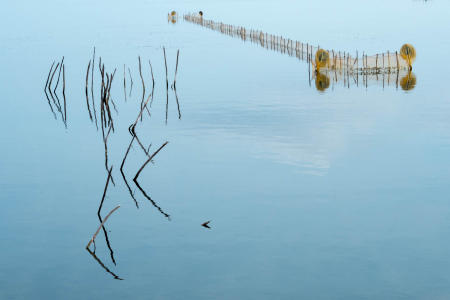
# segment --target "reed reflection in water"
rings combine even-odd
[[[119,205],[103,218],[101,212],[107,197],[107,193],[110,183],[114,186],[118,185],[113,176],[113,166],[109,160],[109,139],[117,131],[115,119],[119,114],[120,106],[115,103],[113,89],[113,84],[117,71],[117,67],[108,72],[101,56],[96,61],[96,51],[94,47],[92,58],[88,63],[85,75],[85,93],[87,113],[90,121],[98,131],[100,127],[102,142],[104,149],[104,165],[107,175],[106,181],[98,208],[97,215],[100,225],[86,247],[89,253],[107,273],[112,275],[114,279],[124,280],[109,268],[105,264],[96,254],[96,236],[102,230],[112,263],[116,266],[116,260],[107,229],[105,224],[111,214],[121,206]],[[149,163],[153,164],[156,156],[169,142],[164,142],[156,151],[151,154],[150,149],[152,145],[138,135],[137,129],[145,120],[145,116],[151,117],[150,109],[154,98],[155,82],[152,65],[149,59],[148,64],[151,75],[151,91],[146,90],[146,81],[143,76],[143,65],[140,55],[138,61],[138,67],[142,88],[137,116],[127,129],[131,136],[120,166],[120,173],[127,190],[137,209],[139,205],[136,195],[129,183],[132,182],[142,195],[162,215],[170,221],[170,215],[152,198],[150,194],[138,180],[139,176]],[[56,120],[55,109],[59,112],[67,129],[66,88],[64,57],[55,67],[55,62],[51,65],[45,85],[44,92],[52,113]],[[125,163],[133,144],[137,144],[147,158],[139,168],[131,181],[127,177],[124,167]],[[123,99],[125,103],[132,94],[133,82],[130,67],[123,65]],[[177,50],[174,74],[170,89],[173,93],[178,113],[178,119],[181,119],[181,111],[176,83],[179,63],[180,52]],[[169,106],[169,74],[167,66],[167,57],[165,48],[163,48],[163,54],[166,73],[166,104],[165,123],[167,124],[169,116],[168,112]],[[64,101],[63,107],[56,92],[61,78],[62,85],[61,90]],[[98,90],[94,85],[94,79],[98,76],[100,84]],[[94,95],[98,92],[100,96],[97,108]],[[128,68],[129,81],[126,72]],[[143,144],[150,145],[147,147]]]

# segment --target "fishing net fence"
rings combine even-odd
[[[369,55],[356,51],[355,55],[343,51],[327,50],[311,44],[289,39],[282,36],[270,34],[259,30],[250,29],[240,26],[236,26],[206,19],[201,15],[197,13],[183,15],[184,20],[221,33],[260,45],[261,47],[292,56],[310,63],[316,70],[321,69],[332,70],[344,73],[366,75],[376,75],[393,73],[412,69],[412,63],[415,58],[415,52],[414,47],[408,44],[403,45],[400,51],[390,51]]]

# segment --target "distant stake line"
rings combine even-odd
[[[411,73],[412,69],[412,64],[416,57],[416,51],[411,44],[405,44],[401,46],[400,52],[396,51],[377,53],[371,56],[363,53],[361,58],[356,50],[356,57],[345,51],[328,50],[310,44],[292,40],[281,36],[266,33],[260,30],[249,29],[242,27],[206,19],[199,13],[184,14],[184,20],[229,36],[239,38],[244,41],[249,41],[266,49],[286,54],[308,63],[309,84],[311,85],[311,79],[315,78],[317,90],[322,91],[329,87],[329,73],[334,73],[334,81],[343,81],[344,85],[350,89],[350,81],[353,80],[358,87],[359,81],[359,76],[363,76],[363,82],[365,87],[367,87],[368,80],[380,80],[392,73],[396,75],[396,87],[398,87],[400,72],[404,81],[400,80],[401,86],[403,90],[411,90],[415,85],[415,76]],[[319,73],[326,76],[319,78]],[[358,63],[362,60],[362,64]]]

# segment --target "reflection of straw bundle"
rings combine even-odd
[[[321,91],[325,91],[329,87],[330,83],[330,78],[325,74],[319,72],[316,74],[315,85],[317,90]]]
[[[231,36],[240,38],[245,41],[249,40],[260,45],[264,48],[294,56],[301,60],[305,60],[309,63],[315,64],[317,69],[325,69],[352,74],[358,73],[361,75],[378,75],[398,72],[401,70],[411,70],[412,63],[415,57],[415,51],[413,45],[405,44],[400,52],[389,52],[377,54],[370,56],[364,54],[352,56],[350,53],[338,51],[321,49],[317,47],[297,41],[259,31],[205,19],[197,14],[184,15],[184,20]]]
[[[359,73],[352,73],[340,72],[336,70],[320,69],[312,73],[312,79],[315,80],[315,85],[318,91],[324,91],[330,87],[334,88],[335,86],[340,85],[348,88],[356,86],[360,86],[367,87],[373,83],[388,87],[391,86],[398,88],[399,86],[406,91],[414,89],[416,85],[416,76],[410,70],[401,70],[395,73],[369,74],[360,75]]]
[[[412,73],[410,72],[400,80],[400,85],[403,90],[408,91],[414,89],[414,88],[416,84],[416,76]]]

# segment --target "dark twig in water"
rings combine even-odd
[[[123,79],[124,93],[124,98],[125,102],[127,101],[126,88],[126,69],[125,71],[126,67],[124,63],[123,75]]]
[[[114,132],[114,126],[109,107],[109,102],[111,101],[116,112],[118,113],[117,108],[116,110],[115,104],[112,98],[111,97],[111,92],[112,82],[116,73],[116,69],[114,69],[114,71],[110,77],[110,81],[108,86],[106,104],[107,102],[108,108],[110,119],[111,125]]]
[[[90,70],[91,61],[90,60],[87,68],[86,79],[85,89],[86,101],[86,102],[89,114],[90,120],[93,121],[92,114],[90,108],[89,102],[88,87],[89,72]]]
[[[168,143],[168,141],[166,141],[166,142],[162,144],[162,146],[155,151],[141,167],[136,174],[133,180],[136,182],[140,174],[145,167],[153,158],[155,156],[159,153],[161,149],[165,147]]]
[[[162,148],[168,144],[167,140],[161,147],[154,152],[142,166],[136,174],[133,180],[136,185],[141,192],[144,196],[144,197],[148,199],[155,208],[157,208],[160,213],[170,220],[170,215],[164,212],[161,207],[157,205],[155,201],[150,197],[140,185],[137,179],[138,179],[140,173],[151,160],[152,162],[153,157],[155,157]]]
[[[104,233],[107,245],[110,251],[110,255],[113,263],[116,265],[116,263],[114,257],[114,253],[110,245],[109,239],[108,236],[107,231],[104,226],[104,224],[109,216],[117,209],[121,206],[119,206],[114,209],[106,216],[104,221],[102,220],[101,215],[101,209],[103,205],[106,194],[111,177],[112,167],[113,169],[112,165],[109,171],[108,170],[108,175],[103,194],[98,210],[97,214],[100,222],[101,224],[95,235],[93,236],[92,241],[94,240],[99,231],[101,226]],[[87,248],[88,248],[91,242],[89,242],[87,246]]]
[[[47,92],[47,88],[52,70],[55,63],[56,62],[53,62],[49,71],[49,73],[45,84],[44,91],[45,94],[48,101],[48,103],[51,109],[52,113],[53,114],[55,119],[57,119],[56,115],[50,101],[50,99]]]
[[[179,50],[178,48],[177,53],[176,66],[174,78],[173,87],[176,88],[176,79],[178,67],[179,55]]]
[[[99,65],[102,82],[101,80],[100,96],[101,94],[100,101],[100,120],[102,132],[105,154],[105,168],[108,173],[108,168],[109,170],[108,163],[108,138],[111,131],[113,127],[111,116],[109,109],[107,98],[108,92],[109,87],[111,78],[110,80],[109,74],[106,73],[106,84],[105,81],[105,69],[104,65]],[[105,136],[105,127],[108,126],[108,131]],[[113,184],[115,185],[114,179],[109,175]],[[108,122],[106,119],[106,112],[108,112]]]
[[[112,213],[120,207],[120,205],[116,207],[111,211],[110,211],[103,221],[102,221],[100,225],[89,242],[88,243],[86,247],[88,250],[90,247],[91,243],[95,243],[95,239],[97,236],[100,230],[104,224],[108,219]]]
[[[55,95],[58,102],[58,105],[56,102],[55,97],[54,99],[53,95],[51,88],[51,87],[53,80],[55,74],[59,67],[60,63],[57,63],[57,64],[53,72],[48,85],[48,90],[51,96],[52,97],[55,104],[55,107],[56,105],[58,110],[61,114],[61,106],[58,98],[56,94],[54,94]]]
[[[134,141],[137,137],[135,130],[136,125],[141,117],[144,110],[150,100],[152,93],[147,99],[144,105],[140,110],[138,115],[134,123],[129,126],[129,131],[132,136],[132,138],[126,152],[121,165],[121,170],[122,176],[126,185],[131,196],[135,202],[136,206],[139,208],[137,201],[126,179],[125,175],[123,171],[124,164],[130,150]],[[144,196],[151,202],[153,206],[159,210],[164,216],[170,219],[170,216],[164,212],[142,188],[139,184],[136,179],[134,181],[136,185]],[[160,149],[152,155],[149,159],[151,160],[153,156],[158,153]],[[145,152],[148,153],[149,149]]]
[[[168,113],[168,72],[167,63],[165,47],[163,47],[164,59],[165,64],[166,78],[166,123],[167,125]]]
[[[55,62],[54,60],[49,71],[49,72],[45,85],[44,90],[45,92],[47,88],[49,83],[50,76],[52,73],[53,67],[55,63]]]
[[[116,72],[116,68],[111,75],[105,72],[105,67],[103,64],[100,68],[100,72],[102,77],[101,92],[101,113],[102,131],[103,127],[110,126],[114,132],[114,124],[110,108],[109,106],[110,94],[113,79]],[[106,81],[104,80],[106,75]],[[107,112],[107,117],[105,116]]]
[[[51,111],[56,121],[57,118],[53,108],[51,104],[50,100],[46,91],[45,90],[46,97],[48,101],[48,103],[51,109]]]
[[[133,81],[131,73],[130,68],[128,68],[128,71],[130,79],[131,84],[130,89],[129,96],[131,97],[132,90],[133,86]]]
[[[149,64],[151,72],[152,80],[153,86],[155,82],[154,77],[152,66],[151,62],[149,59]]]
[[[63,64],[63,87],[62,91],[64,102],[64,118],[66,129],[67,127],[67,115],[66,104],[65,87],[65,64]]]
[[[135,137],[139,145],[146,155],[148,158],[149,156],[148,150],[143,146],[143,145],[139,139],[137,133],[136,135],[135,129],[136,123],[132,125],[131,125],[129,129],[133,137]],[[147,99],[144,105],[141,109],[141,111],[142,111],[148,107],[148,101],[149,103],[151,96],[152,98],[152,94],[153,93],[149,94]],[[142,113],[140,112],[139,116],[143,117],[142,116]],[[148,148],[149,149],[150,149],[151,143]],[[138,118],[139,120],[139,117]]]
[[[112,124],[112,116],[109,105],[108,96],[108,92],[110,84],[110,81],[111,79],[108,73],[106,73],[106,83],[104,88],[103,103],[106,113],[107,111],[108,118],[107,123],[108,121],[108,126],[113,127],[111,124]]]
[[[100,121],[102,130],[103,140],[105,136],[104,133],[104,128],[106,125],[106,120],[104,108],[104,101],[105,95],[104,97],[105,90],[104,92],[105,86],[105,78],[104,71],[101,65],[99,65],[99,68],[101,77],[100,96]]]
[[[145,96],[145,84],[142,73],[141,60],[139,55],[138,59],[139,63],[139,74],[141,79],[142,85],[142,90],[143,88],[142,95],[141,103],[140,106],[142,110]],[[142,120],[142,114],[141,116],[141,122]]]
[[[106,123],[105,110],[104,100],[105,96],[104,97],[105,89],[105,77],[104,72],[102,67],[100,66],[101,83],[100,88],[100,120],[102,131],[103,139],[104,137],[104,127],[106,127]]]
[[[134,140],[135,138],[135,136],[133,136],[127,149],[122,161],[122,163],[120,167],[120,171],[123,179],[131,196],[134,201],[137,208],[139,208],[138,202],[137,201],[132,190],[131,189],[124,173],[123,169],[126,159],[131,148]]]
[[[175,71],[174,79],[173,83],[171,87],[174,91],[175,96],[177,105],[178,115],[179,119],[181,119],[181,113],[180,109],[179,100],[177,95],[176,86],[176,79],[178,67],[179,57],[179,50],[177,50],[176,66]],[[166,115],[167,113],[167,106],[166,108]],[[166,123],[167,121],[167,114],[166,116]],[[167,65],[166,67],[166,72],[167,72]],[[166,73],[166,77],[167,77],[167,73]]]
[[[202,224],[200,225],[206,228],[211,229],[211,226],[210,228],[209,223],[212,221],[210,220],[206,222],[205,222]]]
[[[99,218],[101,218],[101,214],[100,216],[101,211],[104,201],[108,187],[111,178],[111,174],[112,172],[113,166],[111,166],[111,167],[108,171],[108,173],[107,180],[105,185],[103,194],[98,210],[97,214]],[[89,244],[88,245],[89,247]]]
[[[56,102],[57,100],[59,106],[58,110],[60,113],[62,121],[64,122],[64,116],[61,106],[59,98],[57,94],[53,94],[53,95],[56,99]]]
[[[107,144],[108,146],[108,140],[112,127],[110,126],[107,133],[106,137],[104,139],[105,157],[105,167],[107,171],[108,169],[108,149]],[[111,180],[114,186],[115,186],[115,183],[113,178],[111,174]]]
[[[57,82],[53,91],[56,95],[56,91],[59,84],[61,72],[62,71],[62,67],[64,63],[64,55],[62,58],[62,61],[61,61],[59,70],[58,75]]]
[[[116,107],[114,100],[111,98],[110,100],[111,104],[112,102],[113,108],[118,115],[119,113]]]
[[[96,107],[95,103],[93,86],[94,84],[94,75],[95,57],[95,46],[94,48],[92,61],[91,76],[91,94],[93,110],[94,114],[95,122],[97,130],[98,130],[98,125],[96,109],[95,107]]]
[[[121,278],[106,267],[103,263],[95,254],[95,252],[93,252],[88,248],[86,249],[89,253],[99,264],[106,272],[112,275],[114,279],[119,280],[124,280]]]
[[[50,86],[52,82],[52,77],[50,80],[49,88],[50,94],[52,98],[55,105],[55,107],[56,105],[61,116],[61,119],[67,128],[67,126],[65,120],[65,116],[61,106],[61,103],[57,93],[52,93]],[[55,99],[56,97],[56,101]]]
[[[140,111],[135,121],[130,127],[134,132],[134,129],[136,125],[140,118],[142,119],[142,116],[144,109],[147,107],[149,100],[154,97],[152,97],[153,93],[151,94],[150,94],[145,103],[143,107],[140,108]]]
[[[178,111],[179,119],[181,119],[181,113],[180,109],[179,100],[177,94],[176,86],[174,84],[174,92],[176,100],[177,106]]]
[[[151,72],[152,80],[152,89],[151,94],[150,94],[152,98],[150,103],[150,107],[151,107],[154,97],[154,92],[155,82],[153,72],[151,61],[149,59],[149,64]]]
[[[110,125],[107,133],[105,137],[103,122],[102,123],[102,132],[104,145],[105,155],[105,168],[107,172],[108,170],[108,140],[110,133],[112,129],[112,125],[111,127]],[[115,181],[111,174],[111,181],[115,187]]]
[[[150,156],[149,152],[147,150],[143,145],[139,139],[137,134],[134,131],[136,139],[139,145],[143,151],[146,155],[148,157]],[[152,144],[150,144],[149,149],[151,145]]]
[[[158,211],[162,214],[168,219],[170,220],[170,215],[164,212],[161,207],[157,205],[155,201],[149,196],[147,194],[144,189],[140,186],[137,180],[134,180],[135,183],[138,188],[144,196],[147,199],[151,202],[154,207],[158,209]]]

